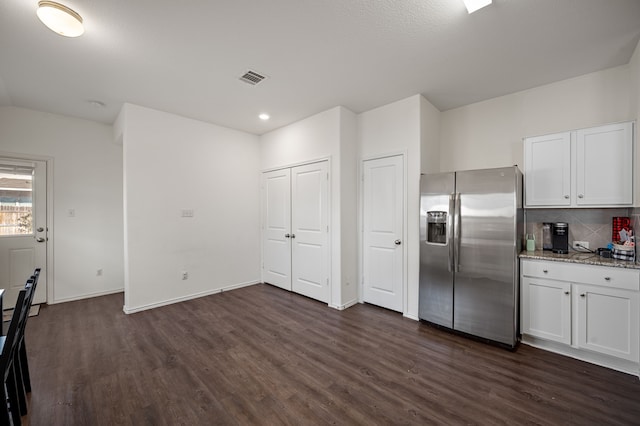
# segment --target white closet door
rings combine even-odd
[[[287,290],[292,290],[291,275],[291,200],[290,169],[285,169],[264,173],[262,177],[262,190],[263,198],[262,202],[263,230],[263,281]]]
[[[326,303],[329,299],[329,281],[328,210],[328,165],[327,161],[291,168],[291,202],[292,226],[291,230],[292,258],[292,287],[295,292]]]
[[[399,312],[403,312],[403,270],[404,254],[402,241],[404,222],[404,176],[402,155],[372,160],[364,161],[363,195],[364,199],[363,212],[363,224],[364,228],[363,243],[364,247],[363,260],[363,291],[364,301]]]

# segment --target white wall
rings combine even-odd
[[[340,124],[340,211],[341,216],[340,223],[341,253],[341,296],[342,306],[350,306],[358,301],[358,255],[358,232],[357,223],[358,207],[357,184],[358,180],[357,119],[356,113],[341,107]]]
[[[447,171],[508,166],[517,164],[524,172],[522,138],[609,123],[636,119],[637,115],[633,105],[629,64],[531,89],[447,111],[442,113],[440,149],[440,163],[442,171]]]
[[[122,131],[124,170],[126,268],[125,283],[125,312],[133,312],[259,282],[260,247],[259,242],[259,153],[258,136],[126,103],[117,122]],[[182,209],[194,209],[194,218],[181,217]],[[181,280],[182,270],[189,272],[189,279]]]
[[[284,167],[321,159],[329,158],[331,165],[331,278],[331,293],[329,305],[339,309],[349,306],[357,301],[355,285],[354,263],[356,258],[353,244],[344,240],[354,235],[355,216],[350,220],[354,207],[353,202],[357,198],[356,185],[352,180],[357,177],[349,167],[355,168],[356,160],[355,144],[355,114],[342,107],[336,107],[263,135],[260,139],[261,153],[261,169],[266,170]]]
[[[437,129],[426,129],[432,125],[437,126],[439,113],[422,95],[417,95],[358,115],[358,142],[361,159],[365,159],[399,153],[404,153],[407,179],[407,194],[405,218],[405,255],[406,287],[404,315],[413,319],[418,319],[419,255],[419,185],[422,159],[421,148],[423,142],[431,147],[436,146]],[[427,158],[425,153],[425,163],[434,164],[433,158]]]
[[[421,173],[435,173],[440,172],[440,134],[441,112],[437,109],[428,101],[423,97],[421,97],[421,126],[420,130],[421,136]]]
[[[53,299],[49,299],[48,304],[122,291],[123,287],[122,148],[113,143],[111,126],[80,119],[12,107],[0,107],[0,152],[39,157],[51,157],[53,165],[53,234],[54,258],[48,261],[54,275],[47,285],[53,286]],[[67,217],[68,209],[75,209],[75,217]],[[103,268],[103,276],[95,275],[99,268]]]

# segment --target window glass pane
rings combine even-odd
[[[0,171],[0,236],[32,234],[32,174],[25,172],[8,172]]]

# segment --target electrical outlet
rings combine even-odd
[[[186,271],[182,271],[181,274],[182,280],[187,280],[188,278],[188,272]]]
[[[573,241],[573,248],[579,251],[580,250],[589,249],[589,242],[587,241]]]

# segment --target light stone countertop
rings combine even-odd
[[[610,258],[605,258],[593,253],[584,253],[571,251],[567,254],[557,254],[550,251],[537,250],[532,252],[524,250],[520,253],[519,257],[523,259],[530,259],[582,264],[614,267],[634,269],[640,269],[640,264],[636,262],[621,260]]]

